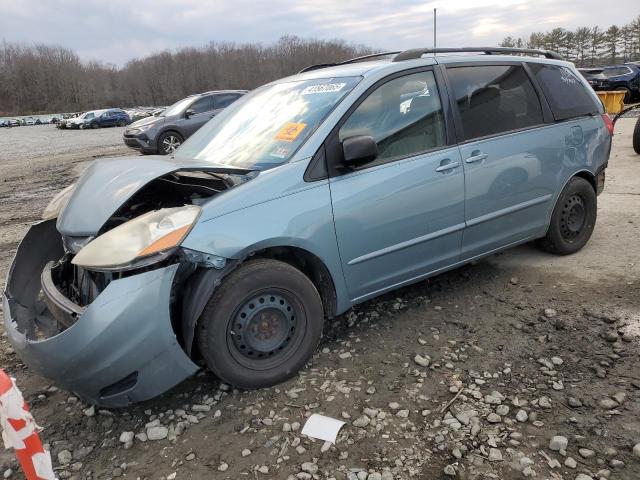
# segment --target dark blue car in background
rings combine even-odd
[[[602,67],[595,69],[587,69],[582,72],[585,77],[591,85],[596,91],[626,91],[624,102],[629,103],[640,100],[640,65],[633,63],[627,63],[627,64]]]
[[[89,122],[85,122],[84,128],[96,128],[114,126],[118,126],[123,127],[131,123],[131,120],[129,116],[124,110],[118,109],[109,109],[92,118]]]

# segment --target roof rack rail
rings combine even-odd
[[[465,53],[469,52],[476,53],[483,53],[487,55],[498,54],[517,54],[522,53],[529,54],[542,55],[548,59],[565,60],[560,54],[552,51],[537,49],[511,48],[503,47],[464,47],[462,48],[419,48],[406,50],[394,57],[393,62],[397,62],[401,61],[421,58],[423,54],[454,53]]]
[[[302,73],[310,71],[329,67],[334,66],[343,65],[371,59],[379,57],[395,55],[403,53],[399,51],[391,51],[389,52],[383,52],[361,56],[350,59],[344,61],[333,63],[325,63],[313,65],[304,68],[297,73]]]

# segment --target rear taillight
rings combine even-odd
[[[613,136],[614,132],[614,124],[611,118],[608,114],[604,113],[605,114],[601,114],[601,116],[609,133]]]

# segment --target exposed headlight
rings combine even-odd
[[[47,220],[57,218],[61,212],[68,202],[77,184],[72,184],[67,187],[54,196],[53,198],[44,210],[42,214],[42,219]]]
[[[125,270],[145,266],[167,257],[177,248],[189,232],[199,216],[201,208],[193,205],[183,207],[167,208],[147,213],[125,223],[103,234],[89,243],[73,258],[72,263],[86,268],[100,270]]]

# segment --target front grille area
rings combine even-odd
[[[67,256],[51,268],[51,274],[53,282],[57,289],[67,298],[77,305],[83,307],[87,306],[93,302],[97,297],[119,273],[103,272],[90,271],[71,263],[71,258]]]

